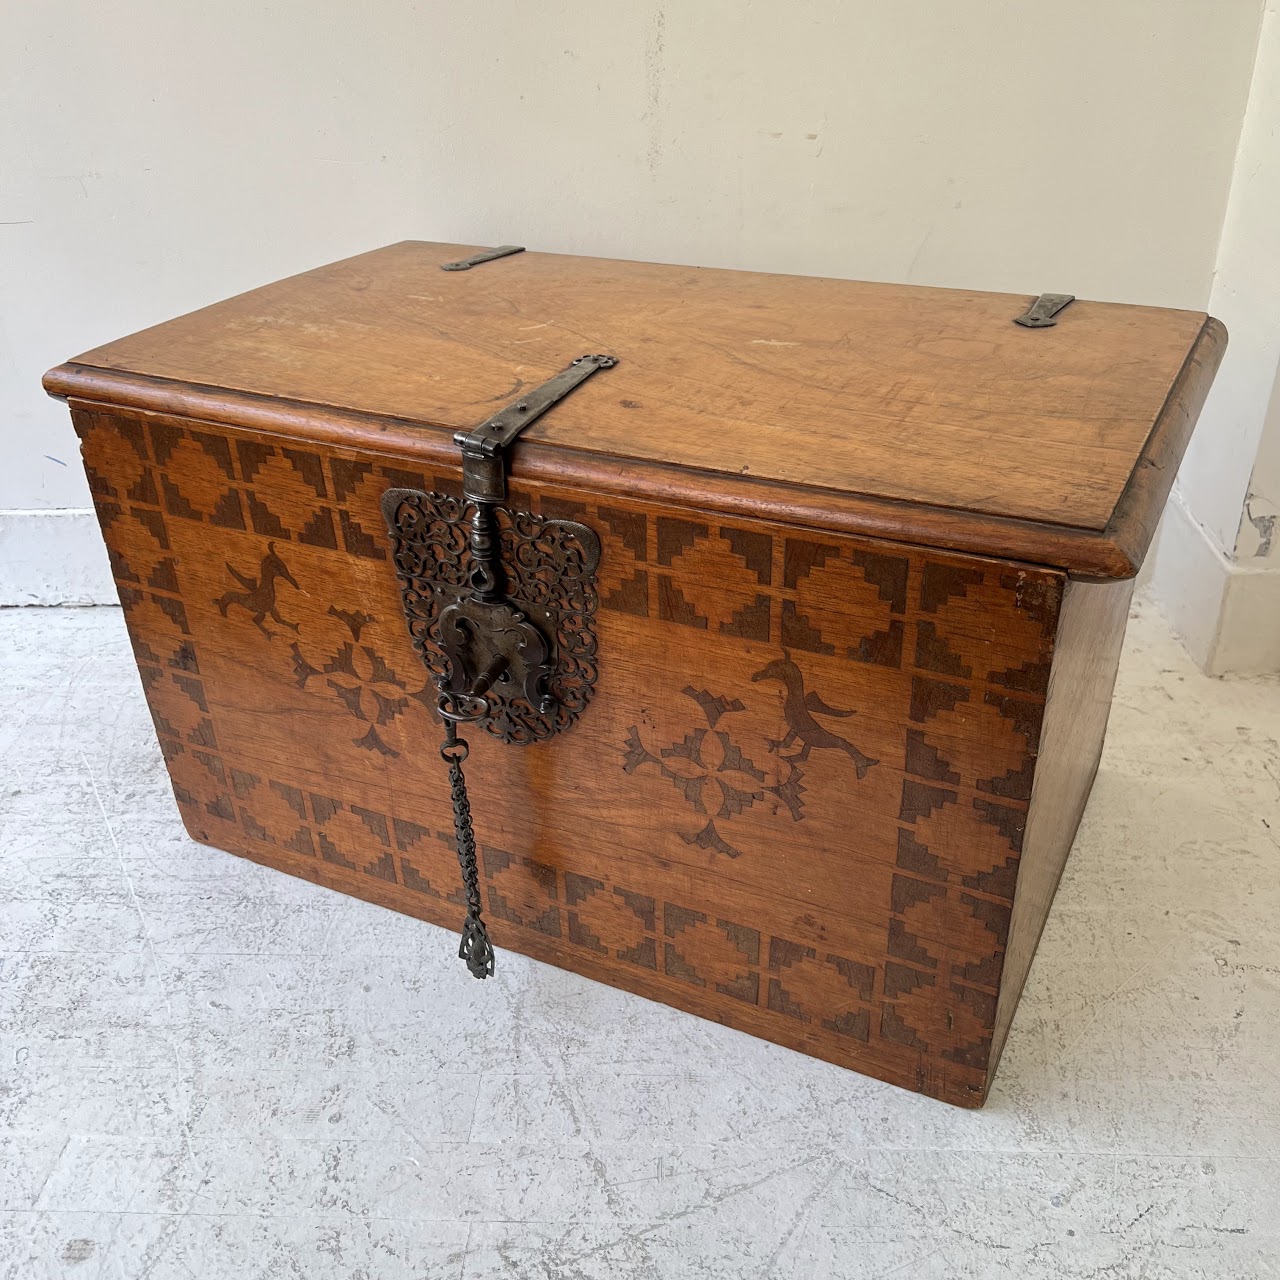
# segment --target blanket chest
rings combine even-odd
[[[983,1103],[1098,762],[1133,582],[1226,341],[1222,326],[1199,312],[767,275],[414,242],[388,247],[260,289],[92,351],[48,373],[46,389],[69,402],[149,706],[183,820],[193,838],[458,931],[478,977],[506,947],[934,1097],[970,1107]]]

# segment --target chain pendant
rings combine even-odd
[[[482,915],[477,857],[469,803],[462,765],[469,752],[468,743],[457,736],[456,722],[446,716],[444,741],[440,750],[441,757],[448,763],[457,852],[467,904],[467,911],[461,935],[459,955],[475,978],[484,979],[494,974],[495,956]]]

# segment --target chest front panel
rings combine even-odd
[[[599,537],[596,688],[576,724],[545,743],[505,745],[474,731],[468,768],[485,904],[495,942],[952,1102],[981,1101],[1064,577],[1051,571],[513,481],[509,507],[587,524]],[[390,486],[456,496],[460,477],[405,460],[316,448],[184,419],[79,408],[76,423],[146,692],[186,825],[196,838],[455,929],[463,912],[433,683],[411,643],[379,500]]]

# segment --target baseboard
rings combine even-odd
[[[1280,674],[1280,569],[1253,569],[1236,567],[1229,577],[1217,643],[1208,671],[1214,675]]]
[[[119,603],[95,513],[89,509],[0,511],[0,606],[41,605],[91,605]]]
[[[1210,676],[1280,673],[1280,570],[1244,567],[1226,558],[1175,494],[1168,504],[1151,575],[1151,592],[1195,662]]]

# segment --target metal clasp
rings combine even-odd
[[[598,370],[613,367],[618,358],[608,355],[588,354],[575,359],[568,367],[471,430],[456,432],[454,439],[462,451],[464,495],[470,500],[479,503],[501,503],[506,497],[505,465],[502,453],[524,429]]]
[[[462,452],[464,499],[474,504],[469,539],[472,563],[469,578],[471,595],[450,605],[440,616],[440,644],[450,660],[453,678],[447,692],[470,700],[474,715],[462,710],[463,719],[487,720],[489,706],[483,695],[496,679],[513,684],[536,711],[549,716],[556,706],[548,684],[554,672],[554,641],[508,600],[496,511],[506,496],[505,450],[525,428],[597,371],[617,364],[616,356],[588,354],[577,358],[565,369],[470,431],[459,431],[454,437]]]
[[[454,435],[462,455],[464,500],[408,489],[388,489],[381,503],[391,536],[409,631],[437,686],[436,709],[445,726],[441,757],[448,764],[458,858],[467,904],[459,951],[473,976],[484,979],[494,972],[494,956],[483,915],[474,829],[462,765],[469,749],[457,726],[474,725],[505,742],[538,742],[569,726],[585,706],[595,685],[597,644],[591,627],[596,597],[594,578],[600,555],[599,537],[585,525],[507,510],[501,505],[506,497],[505,450],[525,428],[595,372],[618,363],[611,355],[586,355],[472,430]],[[512,588],[503,556],[504,540],[507,544]]]

